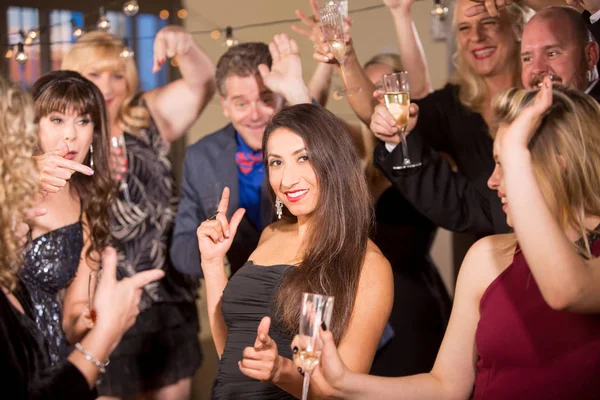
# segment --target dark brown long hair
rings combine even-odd
[[[275,300],[277,317],[288,331],[293,332],[298,330],[302,292],[308,292],[336,296],[330,328],[337,343],[342,338],[351,317],[373,218],[369,195],[362,165],[355,147],[341,122],[333,114],[322,107],[310,104],[303,104],[285,108],[276,114],[266,128],[263,140],[263,153],[267,161],[267,145],[271,132],[281,128],[286,128],[296,133],[303,139],[311,165],[315,172],[319,187],[319,196],[307,236],[303,258],[299,266],[288,271],[283,278]],[[285,215],[289,218],[294,218],[286,208]],[[265,167],[268,178],[269,171],[265,160]]]
[[[109,160],[110,140],[106,115],[106,109],[102,93],[92,82],[83,77],[79,73],[71,71],[56,71],[46,74],[36,81],[31,90],[36,106],[36,115],[38,120],[54,112],[66,113],[71,111],[81,115],[88,114],[93,122],[94,128],[92,144],[93,148],[93,155],[88,152],[83,163],[88,166],[92,156],[94,164],[94,173],[91,177],[77,173],[73,174],[71,178],[72,187],[76,190],[81,200],[82,212],[86,216],[90,239],[90,244],[86,253],[86,258],[94,262],[98,262],[103,248],[110,244],[111,237],[109,222],[108,209],[114,194],[115,184],[111,176]]]

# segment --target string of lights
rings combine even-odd
[[[30,30],[26,33],[22,30],[17,32],[9,33],[9,36],[20,35],[20,40],[15,44],[9,44],[5,57],[15,59],[20,65],[27,62],[28,56],[25,50],[25,46],[65,44],[73,42],[68,40],[45,42],[39,41],[40,33],[48,29],[70,23],[74,38],[80,38],[86,31],[73,20],[58,23],[45,27]],[[224,44],[230,48],[238,43],[232,32],[287,23],[295,23],[301,20],[297,18],[247,24],[234,27],[230,26],[214,29],[194,31],[189,33],[193,35],[201,35],[208,34],[214,40],[218,40],[224,33],[225,37]],[[133,41],[148,40],[153,40],[155,36],[141,36],[118,39],[123,45],[121,56],[126,58],[134,56],[134,52],[128,45],[128,39]],[[341,9],[346,15],[365,12],[386,7],[383,4],[368,6],[351,10],[347,8],[347,0],[338,0],[341,4]],[[141,10],[137,0],[128,0],[123,3],[122,13],[128,17],[134,17]],[[106,16],[105,7],[100,7],[95,29],[107,31],[112,27]],[[436,19],[443,20],[448,12],[447,8],[442,6],[439,0],[434,0],[434,7],[431,15]],[[179,18],[186,18],[187,10],[183,9],[178,12]],[[107,4],[109,7],[123,0],[116,0]],[[163,9],[160,16],[165,17]],[[166,17],[168,19],[168,10]]]

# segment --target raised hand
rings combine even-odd
[[[59,192],[76,171],[89,176],[93,175],[94,171],[89,167],[71,160],[63,158],[69,153],[69,146],[64,142],[60,142],[56,149],[42,155],[34,157],[39,173],[39,180],[41,184],[41,191],[43,194]]]
[[[217,212],[213,219],[210,218],[203,222],[197,229],[197,234],[200,253],[203,264],[213,260],[223,260],[230,247],[236,232],[245,212],[245,209],[239,209],[235,212],[230,221],[228,221],[226,216],[230,195],[229,187],[225,187],[223,191],[221,199],[218,206]]]
[[[566,3],[574,7],[580,8],[584,8],[585,9],[592,14],[593,14],[600,10],[600,0],[566,0]]]
[[[401,141],[400,132],[395,118],[391,114],[384,103],[381,103],[375,107],[375,110],[371,118],[370,128],[371,130],[377,138],[391,145],[398,145]],[[404,134],[408,135],[415,126],[418,119],[419,107],[412,102],[409,107],[409,119],[407,127]]]
[[[279,357],[277,345],[273,339],[269,336],[269,332],[271,321],[270,317],[264,317],[261,321],[257,330],[257,336],[254,345],[245,348],[243,352],[242,359],[238,364],[240,371],[250,378],[256,379],[265,382],[271,382],[277,379],[277,375],[279,371]]]
[[[306,16],[302,10],[297,9],[295,12],[298,17],[304,25],[305,27],[300,27],[292,24],[292,30],[299,34],[308,38],[312,41],[315,46],[321,44],[324,39],[321,30],[320,25],[317,20],[318,10],[317,0],[309,0],[313,16],[311,17]]]
[[[116,345],[122,336],[134,323],[139,312],[139,304],[143,287],[149,283],[161,279],[164,275],[164,271],[155,269],[139,272],[132,276],[118,281],[116,277],[117,257],[115,249],[107,246],[102,253],[102,278],[99,283],[94,298],[94,307],[97,313],[95,328],[99,330]]]
[[[284,96],[287,101],[292,104],[306,102],[310,102],[310,97],[302,76],[302,66],[298,46],[295,40],[291,39],[285,34],[277,34],[269,45],[269,49],[273,60],[271,68],[264,64],[259,65],[258,69],[266,86],[274,92]]]
[[[546,111],[551,107],[553,98],[552,89],[553,84],[550,76],[545,76],[541,87],[531,104],[523,109],[516,119],[507,126],[497,137],[500,158],[504,155],[519,149],[526,149],[540,124]]]
[[[181,27],[172,25],[162,28],[156,35],[154,43],[154,58],[153,73],[158,72],[163,64],[165,63],[167,58],[171,58],[186,55],[189,51],[194,43],[191,34],[187,32]]]
[[[481,14],[487,13],[493,17],[499,16],[499,12],[515,2],[517,2],[513,0],[470,0],[477,4],[475,4],[465,10],[465,16],[469,17],[474,16]]]

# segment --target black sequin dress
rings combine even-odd
[[[24,263],[21,272],[21,278],[31,297],[35,322],[47,341],[51,364],[54,366],[68,355],[69,349],[62,328],[62,303],[59,292],[67,287],[75,277],[83,248],[83,232],[81,223],[77,222],[49,232],[34,239],[29,246],[24,257]]]

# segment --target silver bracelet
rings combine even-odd
[[[75,348],[83,354],[85,359],[95,364],[95,365],[99,370],[102,374],[106,372],[105,367],[109,365],[110,361],[108,357],[104,363],[103,363],[98,360],[92,355],[87,351],[86,351],[79,341],[75,344]]]

